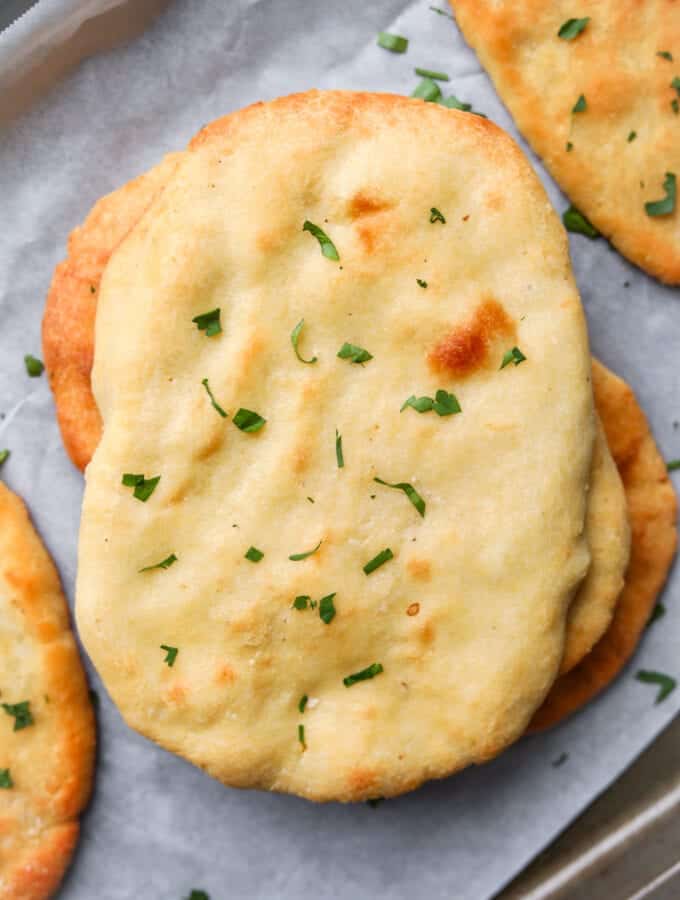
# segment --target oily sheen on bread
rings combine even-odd
[[[680,4],[671,0],[592,0],[576,5],[570,0],[450,0],[459,26],[490,76],[518,126],[570,199],[625,257],[668,284],[680,284],[680,209],[675,201],[670,210],[645,206],[664,199],[670,189],[675,195],[680,172],[679,110],[680,96]]]
[[[94,350],[94,315],[101,276],[111,254],[159,194],[176,168],[179,154],[173,154],[152,170],[98,201],[84,223],[71,234],[67,259],[57,267],[48,296],[43,328],[44,352],[65,445],[75,463],[82,468],[88,463],[101,435],[101,422],[92,393],[90,371]],[[619,595],[628,558],[629,531],[623,489],[602,432],[598,428],[590,477],[586,531],[591,553],[591,566],[570,609],[561,672],[569,671],[592,647],[609,625],[616,599]]]
[[[91,792],[94,749],[94,720],[85,677],[70,627],[67,609],[56,572],[19,499],[0,482],[0,900],[43,900],[55,891],[70,860],[78,835],[80,814]]]
[[[396,96],[314,91],[255,106],[207,126],[193,141],[164,190],[108,261],[99,293],[93,385],[104,433],[87,472],[79,555],[77,616],[84,643],[129,724],[230,784],[291,792],[317,800],[354,800],[393,795],[495,755],[522,733],[560,668],[568,606],[590,563],[583,530],[594,430],[589,354],[583,313],[569,267],[565,235],[529,165],[512,140],[488,120]],[[411,395],[435,397],[438,390],[455,395],[463,412],[445,416],[401,406]],[[304,318],[298,349],[305,365],[292,348],[290,334]],[[140,572],[175,555],[174,565]],[[516,347],[525,360],[501,361]],[[208,327],[219,308],[221,332]]]
[[[632,390],[624,381],[598,362],[593,363],[593,384],[597,408],[605,429],[610,447],[625,487],[632,531],[631,556],[623,590],[617,602],[612,622],[603,636],[588,655],[568,673],[558,678],[545,701],[532,720],[531,730],[539,730],[553,726],[576,711],[600,692],[618,675],[633,654],[664,585],[675,556],[677,544],[677,498],[669,478],[666,465],[653,438],[646,418]]]

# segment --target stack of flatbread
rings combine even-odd
[[[583,310],[570,268],[566,235],[529,164],[510,137],[482,117],[396,96],[312,91],[251,107],[205,126],[186,149],[99,202],[70,240],[68,257],[55,271],[44,323],[45,356],[66,447],[86,476],[77,590],[77,621],[86,648],[128,724],[230,785],[290,792],[315,800],[357,800],[394,795],[493,757],[531,728],[545,727],[577,709],[617,674],[634,649],[665,578],[675,547],[675,498],[647,424],[629,386],[591,358]]]

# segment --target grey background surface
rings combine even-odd
[[[427,2],[349,0],[341,6],[274,0],[176,0],[148,31],[124,47],[88,60],[0,133],[0,411],[0,445],[13,451],[2,477],[27,500],[72,596],[82,480],[62,451],[46,379],[30,380],[23,370],[23,353],[40,354],[40,319],[53,265],[63,256],[66,236],[99,196],[152,165],[165,151],[181,147],[205,121],[254,101],[312,87],[352,88],[410,93],[417,82],[415,64],[448,71],[452,80],[445,88],[515,133],[509,118],[450,18],[433,12]],[[634,663],[610,691],[573,720],[548,734],[523,740],[495,762],[377,807],[315,806],[294,798],[229,790],[128,730],[93,672],[92,681],[100,696],[100,750],[95,799],[84,820],[82,844],[61,895],[67,900],[186,897],[192,887],[207,889],[212,898],[452,898],[480,900],[493,894],[584,807],[645,747],[680,708],[680,690],[655,707],[653,689],[632,679],[636,667],[680,674],[680,616],[677,571],[664,597],[669,613],[648,632]],[[589,320],[594,352],[635,387],[667,456],[680,456],[680,394],[678,291],[662,287],[626,263],[606,243],[573,236],[573,262]],[[374,46],[378,30],[393,30],[412,39],[408,55],[392,55]],[[559,212],[568,204],[539,167],[551,198]],[[570,758],[557,769],[551,764],[564,751]],[[22,24],[29,38],[33,10]],[[13,36],[0,38],[0,57]]]

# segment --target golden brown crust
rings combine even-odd
[[[31,524],[22,501],[0,483],[0,700],[9,704],[29,700],[34,725],[14,732],[11,719],[3,714],[0,723],[0,769],[9,768],[14,785],[0,794],[0,900],[41,900],[57,888],[77,840],[78,817],[89,798],[92,782],[95,740],[94,717],[85,676],[71,629],[66,602],[53,564]]]
[[[594,360],[593,379],[596,405],[605,429],[612,453],[621,474],[628,502],[632,533],[631,557],[624,588],[617,604],[612,624],[595,647],[578,666],[558,679],[531,723],[530,730],[534,731],[553,726],[588,702],[616,677],[634,652],[665,581],[674,558],[677,544],[677,500],[663,460],[655,443],[647,421],[630,386]]]
[[[101,419],[91,391],[90,378],[94,352],[94,325],[99,285],[105,267],[111,254],[124,239],[162,189],[176,165],[178,155],[169,155],[157,166],[97,202],[83,224],[75,229],[69,237],[67,258],[56,267],[48,295],[43,321],[43,356],[56,404],[58,420],[67,452],[76,466],[83,470],[89,461],[101,437]]]
[[[677,62],[680,57],[680,4],[671,0],[595,0],[579,10],[565,0],[549,3],[544,0],[450,0],[463,35],[476,52],[520,129],[568,196],[625,257],[664,282],[680,284],[680,207],[672,215],[649,217],[643,204],[664,197],[662,184],[666,171],[680,177],[680,143],[677,138],[678,118],[672,103],[678,99],[671,82],[678,73]],[[561,40],[556,34],[563,23],[574,16],[590,16],[586,29],[573,41]],[[573,115],[571,109],[581,93],[587,98],[587,111]],[[659,55],[659,51],[673,52],[674,62]]]

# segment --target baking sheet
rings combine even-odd
[[[447,71],[453,80],[444,87],[516,134],[509,118],[450,17],[432,11],[427,0],[351,0],[332,6],[293,0],[175,0],[145,34],[123,48],[88,60],[0,132],[0,412],[0,444],[13,452],[1,476],[28,501],[72,598],[82,481],[62,450],[46,378],[28,379],[21,359],[26,352],[40,355],[40,319],[52,268],[64,253],[66,235],[99,196],[152,165],[167,150],[180,148],[204,122],[248,103],[311,87],[371,89],[409,94],[417,82],[414,65]],[[187,897],[191,888],[204,888],[213,898],[452,898],[480,900],[495,893],[621,772],[679,710],[680,690],[656,707],[654,688],[634,681],[635,668],[651,668],[680,676],[680,577],[676,571],[666,591],[667,616],[649,630],[633,665],[608,693],[577,717],[548,734],[525,739],[494,762],[378,806],[316,806],[295,798],[230,790],[127,729],[92,671],[90,677],[100,696],[100,750],[95,799],[84,821],[82,843],[61,895],[68,900]],[[667,457],[680,456],[680,326],[679,291],[662,287],[629,265],[603,242],[572,235],[574,265],[588,315],[594,352],[635,387]],[[24,82],[89,17],[124,0],[44,0],[0,38],[0,95],[19,79]],[[374,46],[378,30],[390,30],[410,37],[409,54],[395,56]],[[568,203],[538,166],[554,205],[561,211]],[[134,16],[145,0],[132,0],[126,14]],[[552,762],[566,752],[568,760],[556,769]]]

